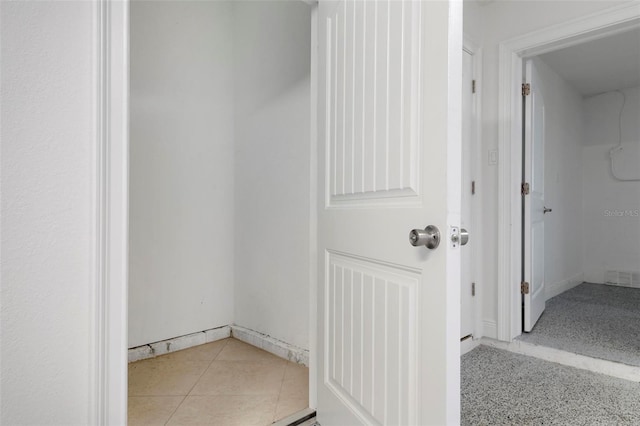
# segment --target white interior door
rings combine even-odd
[[[320,1],[318,13],[319,37],[318,99],[319,187],[318,238],[319,242],[317,419],[323,426],[363,424],[455,424],[459,422],[460,248],[448,242],[450,225],[459,226],[461,174],[461,3],[387,0],[369,1]],[[409,231],[436,225],[442,234],[439,247],[433,250],[409,244]]]
[[[462,203],[461,228],[465,228],[473,235],[474,231],[472,225],[472,200],[472,179],[473,174],[472,165],[472,146],[474,135],[474,109],[473,101],[474,91],[472,86],[473,78],[473,54],[463,49],[462,98],[462,110],[463,116],[462,125]],[[472,335],[474,330],[474,308],[473,299],[475,292],[472,274],[472,255],[474,240],[470,239],[467,245],[462,248],[461,257],[461,326],[460,335],[461,339]]]
[[[544,157],[545,135],[545,109],[540,87],[539,78],[533,61],[528,60],[526,64],[526,80],[529,85],[529,94],[525,96],[525,119],[524,164],[525,180],[529,185],[529,194],[524,196],[524,282],[528,284],[528,290],[524,290],[524,332],[530,332],[544,310],[546,301],[545,290],[544,241],[545,230],[544,217]]]

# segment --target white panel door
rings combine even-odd
[[[529,283],[529,290],[524,296],[524,332],[530,332],[544,310],[546,301],[545,290],[544,239],[545,230],[544,217],[544,156],[545,134],[545,109],[540,87],[538,74],[532,60],[526,62],[526,79],[530,86],[530,93],[525,98],[525,144],[524,148],[525,164],[525,182],[529,182],[530,192],[524,198],[524,281]]]
[[[448,229],[460,223],[461,159],[460,155],[461,97],[461,3],[396,0],[362,1],[319,1],[318,119],[320,194],[318,218],[319,258],[318,313],[318,420],[323,426],[369,424],[377,425],[452,424],[459,423],[460,248],[449,243]],[[409,231],[436,225],[442,232],[440,246],[434,250],[409,244]]]

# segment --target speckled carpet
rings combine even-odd
[[[629,365],[640,366],[640,289],[584,283],[547,301],[546,309],[531,333],[523,333],[519,339],[525,342],[567,351],[591,357],[624,363]]]
[[[462,404],[461,425],[640,425],[640,384],[565,366],[485,346],[480,346],[462,357],[461,364],[461,400]]]

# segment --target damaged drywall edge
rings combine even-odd
[[[132,348],[128,350],[128,362],[133,362],[154,357],[227,338],[231,336],[246,343],[264,350],[284,359],[307,366],[309,365],[309,351],[284,342],[262,333],[237,325],[232,325],[207,330]]]
[[[187,335],[148,344],[128,349],[128,362],[132,362],[155,357],[161,355],[204,344],[230,337],[231,335],[231,330],[230,326],[223,326],[194,333]]]
[[[262,333],[240,326],[234,324],[230,326],[231,328],[231,334],[234,338],[256,347],[260,348],[277,356],[292,362],[304,365],[309,367],[309,351],[284,342]]]

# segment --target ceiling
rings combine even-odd
[[[634,87],[640,85],[640,29],[633,30],[551,52],[539,56],[547,65],[555,71],[583,95],[587,96],[619,89]]]

